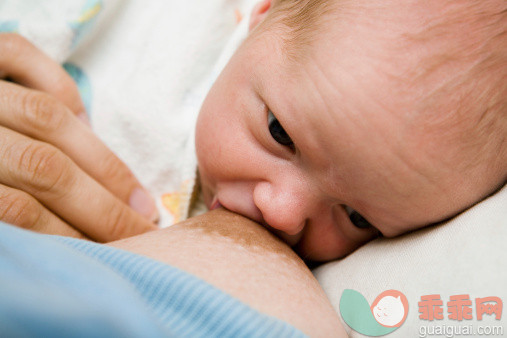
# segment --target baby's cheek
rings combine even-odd
[[[385,237],[389,238],[394,237],[413,231],[423,228],[428,226],[430,224],[423,225],[419,224],[415,225],[410,225],[402,224],[404,225],[396,226],[387,226],[379,227],[380,231],[384,237]]]
[[[206,177],[211,178],[214,174],[216,163],[216,151],[215,144],[212,137],[209,134],[209,133],[201,128],[196,129],[196,152],[198,163],[198,168],[201,175]]]
[[[358,234],[354,234],[354,237],[346,235],[337,225],[327,230],[321,228],[307,229],[304,235],[298,244],[294,248],[299,255],[304,259],[322,262],[328,261],[344,257],[363,245],[379,237],[379,233],[375,228],[367,229],[351,229],[357,230]]]
[[[315,224],[305,229],[304,235],[297,247],[298,252],[303,257],[317,261],[327,261],[343,257],[351,253],[361,246],[379,237],[379,231],[373,227],[366,229],[360,229],[355,227],[350,221],[345,213],[331,224]]]

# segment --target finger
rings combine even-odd
[[[47,55],[37,48],[27,40],[18,34],[10,33],[0,33],[0,67],[3,77],[7,77],[24,86],[46,92],[62,102],[77,115],[86,116],[84,105],[82,101],[76,84],[64,69]]]
[[[0,81],[0,112],[0,124],[8,128],[30,137],[53,145],[71,158],[78,166],[115,195],[149,220],[154,221],[158,218],[155,202],[124,163],[88,128],[78,121],[68,108],[53,98],[43,93],[27,89],[15,84]]]
[[[18,190],[10,188],[0,184],[0,221],[15,225],[29,230],[42,233],[59,235],[84,239],[87,239],[84,235],[64,222],[59,218],[50,212],[35,199],[30,195]]]
[[[12,188],[21,190],[31,195],[55,214],[90,238],[97,241],[106,242],[135,235],[156,229],[156,226],[134,211],[89,176],[73,163],[71,159],[55,147],[42,142],[33,140],[4,127],[0,127],[0,182]]]

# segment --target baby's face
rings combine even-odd
[[[197,123],[196,142],[202,188],[207,206],[211,209],[221,206],[250,218],[268,227],[289,243],[303,258],[323,261],[343,256],[382,233],[386,237],[395,236],[448,218],[463,210],[485,194],[483,189],[470,183],[464,173],[457,172],[448,158],[453,148],[445,143],[443,138],[427,137],[414,120],[399,113],[410,108],[411,98],[397,96],[400,90],[377,70],[379,66],[363,55],[359,36],[354,40],[335,41],[332,48],[322,39],[299,67],[290,67],[282,52],[282,41],[276,32],[267,31],[248,40],[235,54],[210,91],[204,103]]]

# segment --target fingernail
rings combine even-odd
[[[86,113],[83,112],[83,113],[78,114],[77,117],[83,122],[91,128],[91,124]]]
[[[141,188],[135,188],[130,196],[129,201],[129,205],[136,211],[148,219],[153,222],[157,222],[159,215],[155,203],[153,199],[147,192],[147,191]]]

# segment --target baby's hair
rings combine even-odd
[[[411,45],[418,50],[432,50],[422,56],[412,71],[406,74],[405,82],[415,87],[424,82],[430,90],[421,93],[419,111],[428,133],[448,142],[459,145],[460,151],[456,152],[456,158],[448,159],[456,165],[455,170],[482,170],[487,177],[488,173],[497,177],[499,186],[505,185],[507,175],[507,1],[468,0],[459,2],[453,1],[444,2],[444,11],[428,22],[422,30],[405,35],[407,45]],[[475,154],[464,159],[458,154]]]
[[[269,15],[265,21],[268,24],[280,24],[284,42],[283,46],[284,50],[284,55],[293,61],[302,61],[312,42],[318,35],[327,22],[333,18],[332,14],[337,13],[336,9],[338,1],[324,0],[273,0]]]
[[[383,55],[381,51],[371,51],[371,58],[383,59],[394,68],[379,69],[379,76],[383,74],[400,83],[398,87],[407,90],[407,96],[418,102],[415,106],[417,121],[428,135],[434,135],[436,139],[460,147],[448,161],[458,164],[456,170],[472,169],[494,171],[500,185],[506,184],[507,175],[507,0],[433,0],[429,1],[401,1],[403,6],[421,6],[420,25],[394,35],[380,33],[377,38],[386,39],[387,52]],[[331,22],[341,22],[351,15],[365,17],[379,15],[387,24],[391,23],[385,14],[396,1],[300,0],[273,0],[271,11],[265,21],[264,25],[273,25],[281,31],[283,53],[291,64],[304,63],[313,43],[321,37]],[[418,55],[417,61],[400,73],[400,66],[390,60],[393,55]],[[357,28],[343,26],[336,28],[346,34],[346,30]],[[432,14],[426,15],[427,7]],[[488,163],[488,169],[484,168],[484,163]],[[418,97],[412,96],[419,91]],[[377,27],[381,32],[384,27]]]

